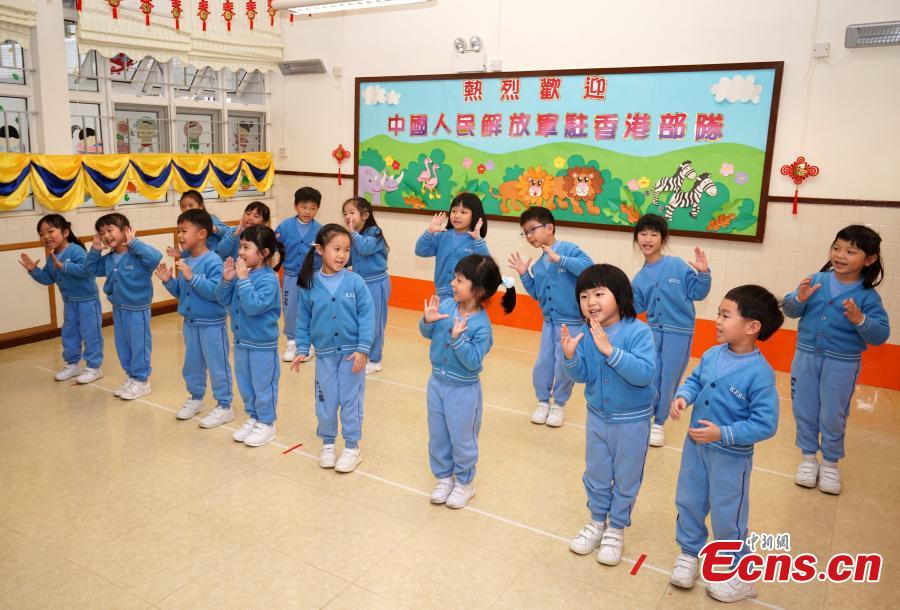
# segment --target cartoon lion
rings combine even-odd
[[[551,210],[556,208],[553,201],[555,188],[554,178],[540,166],[532,168],[528,168],[517,180],[504,182],[499,188],[499,192],[491,190],[491,196],[500,199],[500,212],[505,213],[510,212],[510,204],[515,211],[535,206],[544,206]]]
[[[590,215],[599,215],[600,209],[593,202],[597,194],[602,192],[603,179],[598,169],[583,166],[569,169],[567,173],[562,179],[562,196],[557,195],[558,199],[558,204],[561,209],[566,209],[571,200],[573,213],[580,215],[584,213],[580,203],[584,203]]]

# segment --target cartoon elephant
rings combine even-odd
[[[380,205],[381,192],[389,192],[396,191],[403,179],[403,171],[397,176],[388,176],[385,171],[380,172],[371,166],[359,166],[356,178],[357,182],[357,190],[358,196],[364,197],[371,192],[373,205]]]

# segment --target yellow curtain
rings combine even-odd
[[[19,153],[6,153],[0,157],[0,182],[7,187],[0,194],[0,210],[11,210],[18,207],[28,195],[30,186],[30,155]]]
[[[58,212],[66,212],[78,207],[84,203],[84,177],[80,155],[61,156],[57,155],[31,155],[31,189],[37,201],[45,207]]]
[[[103,176],[100,182],[119,180],[116,186],[108,192],[95,179],[91,171],[84,171],[84,188],[87,194],[92,198],[96,205],[103,207],[112,207],[124,197],[131,176],[129,155],[109,154],[111,155],[84,155],[81,160],[85,167]]]

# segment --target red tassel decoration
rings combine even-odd
[[[207,31],[207,26],[206,22],[209,16],[209,4],[208,0],[199,0],[198,5],[198,10],[197,14],[202,23],[202,31]]]
[[[292,13],[290,13],[290,23],[293,24],[294,20],[294,14]]]
[[[82,0],[76,0],[76,10],[80,12],[82,9]]]
[[[270,26],[274,27],[274,23],[275,17],[277,11],[272,7],[272,0],[267,0],[267,13],[270,17]]]
[[[176,30],[180,30],[180,17],[182,13],[182,8],[181,6],[182,0],[171,0],[171,14],[175,21],[175,26]]]
[[[256,10],[256,2],[253,0],[247,0],[246,5],[246,9],[245,13],[248,18],[249,22],[249,29],[253,31],[254,23],[254,19],[258,14]]]
[[[145,15],[145,25],[149,27],[150,25],[150,15],[153,9],[153,2],[150,0],[142,0],[140,4],[140,9]]]
[[[225,0],[223,3],[223,11],[222,15],[226,22],[228,32],[232,31],[231,30],[231,22],[234,17],[234,3],[230,0]]]
[[[106,0],[108,4],[112,9],[112,18],[117,20],[118,16],[117,8],[122,0]]]

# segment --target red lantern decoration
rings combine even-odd
[[[270,26],[274,26],[274,22],[277,11],[272,6],[272,0],[267,0],[267,13],[270,17]]]
[[[176,31],[180,29],[180,17],[182,13],[182,0],[171,0],[171,14],[175,22]]]
[[[337,148],[332,151],[332,157],[337,161],[338,165],[338,185],[342,184],[341,164],[346,160],[350,158],[351,153],[340,144],[339,144]]]
[[[121,2],[121,0],[106,0],[108,5],[112,8],[112,15],[113,19],[117,19],[118,17],[117,9]]]
[[[140,3],[140,9],[145,15],[145,25],[149,27],[150,25],[150,15],[153,9],[153,2],[150,0],[142,0]]]
[[[206,23],[210,13],[209,10],[209,4],[208,0],[199,0],[198,5],[198,10],[197,14],[202,23],[202,31],[206,32],[207,28],[207,24]]]
[[[808,163],[803,156],[798,156],[794,162],[788,165],[782,165],[780,172],[782,175],[789,176],[796,186],[795,189],[792,212],[795,216],[798,212],[798,201],[799,185],[806,179],[818,175],[819,171],[818,167]]]
[[[256,2],[253,0],[247,0],[246,5],[246,9],[245,13],[248,18],[250,25],[249,29],[253,30],[254,20],[257,15],[256,6]]]
[[[234,3],[230,0],[225,0],[223,3],[223,11],[222,15],[227,25],[227,31],[231,32],[231,22],[233,19],[235,14],[234,11]]]

